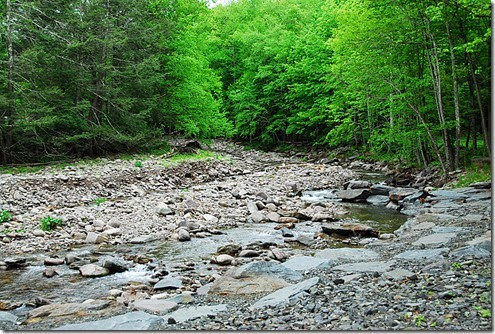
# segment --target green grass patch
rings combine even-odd
[[[491,179],[491,164],[483,164],[481,165],[477,164],[473,164],[466,169],[464,173],[459,176],[458,181],[453,183],[452,186],[456,188],[469,186],[471,183],[490,181]]]
[[[5,210],[2,210],[0,213],[0,224],[11,220],[12,219],[12,215],[9,211]]]
[[[40,229],[44,231],[51,231],[57,227],[58,226],[63,225],[63,223],[62,219],[58,218],[53,218],[49,216],[48,217],[42,218],[40,222]]]
[[[172,166],[188,161],[197,161],[215,159],[221,160],[226,158],[219,154],[209,151],[204,150],[200,150],[196,153],[182,153],[174,155],[169,158],[164,160],[162,164],[166,167]]]
[[[94,200],[92,201],[94,205],[98,206],[106,202],[108,200],[105,198],[94,198],[96,199],[92,199]]]
[[[45,167],[43,166],[25,166],[13,167],[4,166],[0,167],[0,173],[7,174],[19,174],[34,173],[39,171],[43,169]]]

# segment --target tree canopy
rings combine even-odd
[[[490,65],[491,13],[490,2],[481,0],[237,0],[228,5],[209,8],[206,2],[195,0],[150,0],[136,1],[114,0],[8,0],[0,6],[2,16],[1,35],[0,142],[3,163],[54,159],[58,157],[96,155],[146,147],[170,132],[198,138],[233,137],[269,147],[292,141],[329,147],[343,146],[410,164],[427,165],[437,162],[445,172],[465,165],[472,156],[491,156],[490,137]]]

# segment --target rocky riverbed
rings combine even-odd
[[[388,167],[376,164],[353,163],[350,169],[337,160],[302,161],[299,156],[244,150],[235,144],[218,141],[211,146],[217,157],[207,160],[170,164],[161,157],[151,157],[138,166],[132,161],[101,159],[98,164],[81,164],[60,169],[50,167],[33,174],[0,176],[0,207],[12,213],[13,219],[2,224],[0,270],[0,329],[94,329],[231,329],[306,329],[317,330],[404,329],[491,330],[491,183],[456,189],[433,189],[426,184],[390,185],[378,182]],[[40,220],[48,216],[61,219],[62,223],[51,232],[40,230]]]

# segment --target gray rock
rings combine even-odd
[[[49,278],[59,274],[58,271],[53,268],[49,267],[48,269],[47,267],[43,273],[43,277],[44,276]]]
[[[254,223],[259,223],[265,220],[265,218],[262,213],[258,211],[258,212],[251,213],[248,217],[248,221]]]
[[[391,271],[386,272],[382,275],[386,278],[390,280],[402,280],[406,278],[411,278],[415,276],[416,275],[412,272],[411,271],[400,268],[398,268]]]
[[[178,304],[175,302],[167,300],[155,299],[144,299],[140,300],[137,300],[133,302],[131,307],[135,310],[149,312],[155,314],[162,315],[174,310],[178,309]]]
[[[188,231],[184,228],[180,228],[178,231],[178,240],[182,242],[191,240],[191,237]]]
[[[234,257],[231,256],[226,254],[220,254],[222,255],[218,255],[215,260],[217,264],[222,265],[230,265],[235,260]]]
[[[474,258],[483,257],[490,257],[491,255],[491,250],[485,248],[481,246],[473,245],[469,245],[457,249],[451,252],[452,257],[460,259],[466,257],[476,257]]]
[[[272,221],[273,222],[278,222],[279,218],[280,220],[280,215],[278,213],[274,212],[269,212],[266,216],[268,220]]]
[[[275,307],[287,304],[293,300],[299,298],[308,290],[314,286],[319,282],[319,278],[317,277],[312,278],[276,291],[262,298],[258,301],[252,306],[253,309],[266,307],[269,306],[273,306]]]
[[[394,190],[395,188],[381,184],[371,185],[371,191],[372,195],[378,195],[387,196],[387,198],[388,198],[390,191]]]
[[[334,249],[325,249],[316,253],[315,256],[316,257],[338,261],[340,260],[347,261],[361,261],[377,259],[379,257],[378,253],[371,250],[360,248],[338,248]]]
[[[17,322],[17,316],[14,315],[8,312],[0,311],[0,322],[10,322],[14,323]]]
[[[470,228],[465,227],[445,226],[437,226],[439,227],[434,227],[432,228],[432,232],[437,233],[462,233],[466,232],[470,230]]]
[[[337,224],[339,223],[324,224],[321,226],[323,232],[330,235],[335,234],[343,236],[350,236],[371,237],[378,237],[379,232],[375,230],[371,227],[363,224],[355,223],[344,223]]]
[[[354,274],[346,275],[339,278],[345,282],[343,283],[347,283],[357,279],[363,276],[363,274],[357,273],[358,274]]]
[[[280,278],[289,281],[297,281],[302,279],[302,275],[299,273],[286,267],[281,264],[273,262],[261,261],[256,261],[243,265],[235,270],[232,276],[235,278],[243,278],[257,276],[268,276]]]
[[[357,180],[351,180],[346,184],[344,185],[345,189],[357,189],[370,188],[371,184],[369,181]]]
[[[282,261],[288,258],[287,254],[278,248],[272,248],[271,251],[276,260]]]
[[[226,244],[226,245],[218,247],[217,249],[217,253],[220,254],[227,254],[231,256],[237,256],[237,255],[241,250],[241,246],[237,244]]]
[[[234,270],[229,270],[226,274],[216,280],[206,289],[208,294],[233,295],[247,294],[269,292],[275,291],[291,284],[280,278],[267,276],[256,276],[240,278],[236,278],[232,277]],[[199,288],[198,293],[199,295]]]
[[[103,330],[118,330],[122,331],[127,330],[138,330],[142,331],[151,330],[156,325],[162,321],[162,318],[140,311],[136,311],[101,320],[65,325],[54,329],[57,330],[75,331],[80,330],[92,331]]]
[[[94,264],[87,264],[80,267],[79,270],[82,276],[87,277],[99,277],[108,275],[111,272],[106,268],[101,267]]]
[[[314,269],[330,268],[334,264],[334,260],[325,259],[309,256],[295,256],[286,261],[282,265],[292,270],[299,271],[304,271]]]
[[[427,202],[432,201],[436,201],[457,200],[464,200],[469,197],[468,196],[459,192],[455,191],[447,190],[435,190],[437,191],[432,191],[429,193],[430,195],[426,200]]]
[[[156,209],[156,213],[159,215],[165,216],[169,215],[173,215],[174,213],[174,212],[167,204],[163,203],[159,203]]]
[[[416,241],[411,244],[415,246],[422,245],[428,246],[435,245],[442,245],[448,242],[458,234],[455,233],[435,233],[430,235],[422,237]]]
[[[239,257],[247,257],[245,258],[258,257],[260,255],[257,251],[253,250],[244,250],[240,252]]]
[[[444,254],[448,253],[449,249],[447,248],[437,248],[435,249],[410,250],[408,250],[403,252],[399,254],[394,257],[395,258],[420,261],[423,260],[432,260],[442,258]]]
[[[352,189],[350,190],[343,190],[336,192],[336,196],[342,200],[342,201],[351,202],[365,201],[371,194],[370,190],[364,189]]]
[[[45,258],[44,261],[44,265],[47,266],[55,266],[64,264],[64,259],[62,258]]]
[[[368,262],[350,263],[337,266],[332,268],[332,270],[337,271],[341,271],[355,273],[371,273],[380,272],[378,273],[389,271],[394,264],[393,260],[389,262],[380,261],[375,262]]]
[[[380,206],[386,206],[389,201],[389,197],[384,195],[374,195],[370,196],[365,200],[369,203],[373,205]]]
[[[124,272],[128,270],[129,269],[129,265],[122,259],[114,257],[104,257],[102,263],[103,268],[107,268],[110,272],[111,273],[115,273]]]
[[[247,203],[247,208],[250,214],[251,214],[255,213],[259,211],[258,208],[257,204],[255,202],[249,201]]]
[[[154,237],[150,235],[142,235],[144,236],[139,236],[134,238],[130,240],[130,243],[135,244],[142,244],[154,241],[155,239],[156,241],[156,237]]]
[[[96,233],[94,232],[88,232],[88,233],[85,240],[86,243],[97,244],[102,243],[107,241],[107,237],[105,235]]]
[[[178,289],[182,287],[182,280],[176,277],[165,277],[158,282],[153,286],[154,290],[173,289]]]
[[[405,198],[414,194],[417,192],[417,189],[411,188],[396,188],[389,192],[389,196],[390,200],[396,203],[401,200],[405,199]]]
[[[162,318],[167,319],[172,318],[178,323],[182,323],[191,320],[207,316],[212,316],[216,315],[221,312],[225,312],[227,309],[227,304],[218,304],[220,305],[204,306],[194,306],[177,310]]]

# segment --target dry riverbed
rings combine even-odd
[[[139,167],[132,161],[102,159],[100,164],[83,164],[58,169],[50,167],[33,174],[0,175],[0,208],[12,213],[13,219],[2,224],[0,270],[0,329],[15,329],[249,329],[491,329],[491,192],[487,183],[461,189],[397,188],[362,180],[352,169],[344,168],[339,161],[306,162],[293,156],[244,150],[233,143],[217,141],[213,144],[214,158],[177,164],[164,163],[164,157],[150,157]],[[40,230],[40,220],[49,216],[62,219],[62,223],[51,232]],[[383,165],[359,165],[375,173],[382,170]]]

